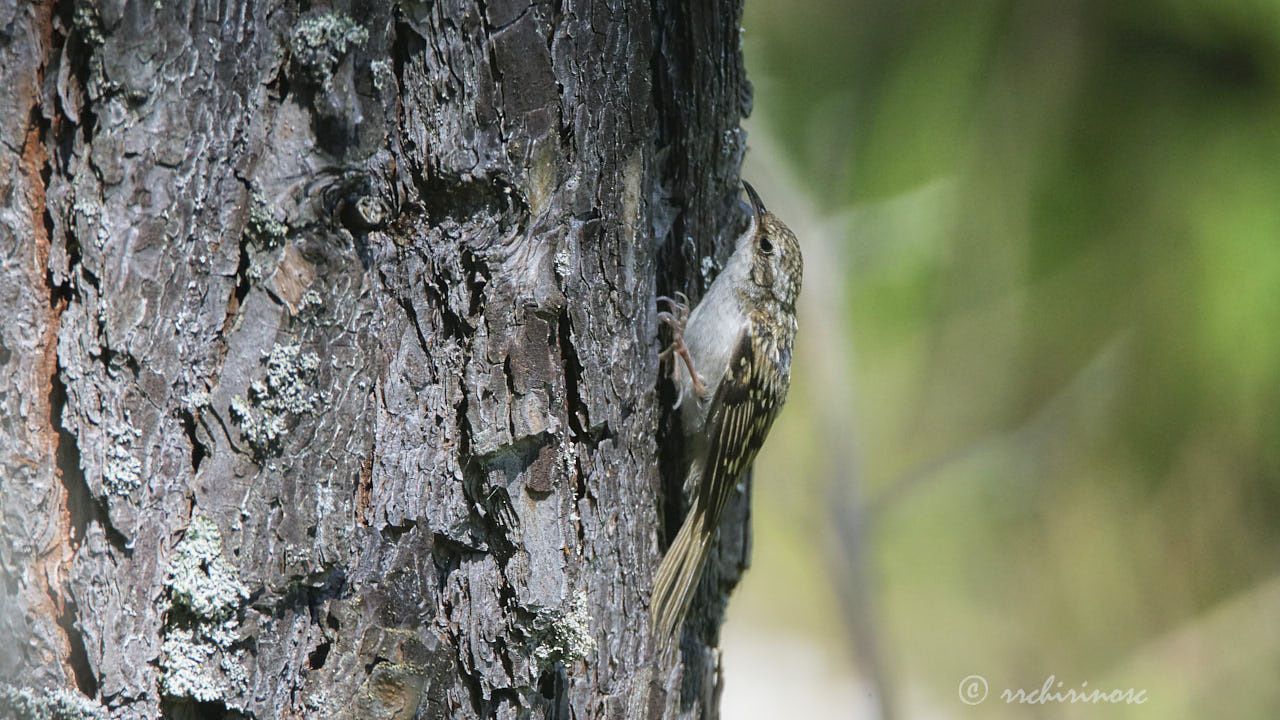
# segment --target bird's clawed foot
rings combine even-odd
[[[683,335],[689,318],[690,312],[687,296],[677,291],[674,298],[665,296],[658,297],[657,302],[669,305],[670,309],[658,312],[658,319],[671,328],[673,335],[672,343],[659,355],[661,360],[666,361],[674,355],[682,359],[690,374],[694,391],[701,400],[707,396],[707,388],[694,367],[693,360],[683,339]],[[682,401],[684,386],[679,381],[678,365],[673,365],[673,380],[680,390],[674,407],[678,407]]]

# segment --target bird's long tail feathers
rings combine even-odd
[[[708,527],[711,518],[701,502],[695,501],[681,528],[662,561],[656,573],[650,605],[650,617],[655,639],[664,645],[674,638],[683,623],[713,540],[713,528]]]

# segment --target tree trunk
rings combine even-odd
[[[722,605],[746,561],[745,499],[731,515],[677,657],[655,653],[645,620],[651,576],[681,513],[679,452],[667,383],[660,382],[654,294],[683,290],[695,298],[713,277],[737,218],[736,190],[750,93],[739,58],[739,3],[684,2],[370,2],[342,5],[0,0],[0,459],[3,463],[0,554],[0,709],[18,717],[219,718],[715,717],[719,675],[715,646]]]

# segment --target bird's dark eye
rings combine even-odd
[[[762,234],[759,240],[759,248],[762,253],[768,255],[773,253],[774,247],[772,243],[766,235]]]

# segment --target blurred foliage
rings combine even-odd
[[[846,365],[856,398],[847,431],[861,454],[846,475],[866,501],[874,619],[895,705],[906,714],[962,714],[955,684],[971,672],[986,675],[993,687],[1038,687],[1051,672],[1066,682],[1146,687],[1151,703],[1104,711],[1117,717],[1272,717],[1280,707],[1280,388],[1280,2],[1257,0],[954,2],[943,0],[752,0],[747,6],[745,45],[756,92],[757,131],[781,149],[800,196],[825,217],[848,219],[835,234],[853,351]],[[822,391],[798,379],[791,406],[762,459],[757,491],[757,558],[782,574],[775,586],[796,588],[821,573],[811,547],[830,536],[812,526],[825,510],[784,479],[822,465],[804,409]],[[796,624],[831,622],[838,593],[820,590],[819,612]],[[978,716],[1023,717],[1028,708],[987,701]],[[802,337],[801,353],[823,353],[823,338]],[[1036,712],[1064,718],[1081,709],[1044,707]],[[786,607],[763,598],[746,607]]]

